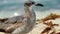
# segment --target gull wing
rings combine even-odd
[[[9,19],[4,22],[5,23],[0,23],[0,32],[6,32],[11,33],[12,32],[17,28],[25,24],[24,22],[23,22],[26,17],[20,16],[14,16],[16,17],[8,18]]]

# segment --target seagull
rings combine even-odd
[[[36,21],[36,17],[35,13],[33,9],[33,6],[39,6],[43,7],[43,4],[37,3],[31,0],[27,1],[24,3],[25,16],[17,16],[10,18],[9,18],[5,21],[3,22],[5,23],[0,23],[0,32],[4,32],[8,34],[26,34],[32,30],[34,26]]]

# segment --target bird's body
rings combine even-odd
[[[16,16],[16,17],[9,18],[7,21],[5,21],[5,23],[0,23],[1,25],[0,29],[4,30],[6,33],[12,33],[12,34],[21,34],[23,30],[25,33],[24,34],[30,31],[29,30],[31,30],[35,23],[34,23],[35,22],[35,18],[29,18],[29,17],[25,17],[25,16]],[[34,20],[34,22],[33,21]],[[28,31],[26,32],[26,31]],[[32,22],[33,22],[33,23]],[[13,32],[14,31],[14,32]]]
[[[36,17],[34,12],[29,10],[31,9],[29,7],[25,7],[26,13],[25,11],[26,15],[27,16],[18,16],[10,18],[9,17],[7,21],[5,21],[3,28],[4,26],[3,30],[4,28],[5,32],[13,34],[24,34],[29,32],[33,27],[35,23]],[[15,24],[18,23],[20,24]],[[3,24],[2,23],[2,25],[3,25]]]
[[[32,1],[28,2],[27,2],[24,4],[25,16],[18,16],[10,18],[7,19],[9,20],[6,20],[3,24],[1,23],[0,22],[1,26],[0,24],[1,28],[0,26],[0,31],[3,31],[10,34],[25,34],[32,30],[34,25],[35,25],[36,17],[35,13],[32,8],[32,6],[36,3]],[[38,7],[38,4],[37,5]],[[41,5],[41,4],[40,3],[40,5]]]

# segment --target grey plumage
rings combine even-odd
[[[7,20],[3,23],[4,24],[0,23],[1,28],[0,26],[0,31],[2,31],[2,30],[8,34],[8,33],[11,34],[26,34],[32,30],[35,24],[36,18],[36,16],[34,10],[32,8],[33,5],[35,5],[35,2],[30,0],[28,1],[24,4],[25,15],[26,14],[25,16],[18,16],[10,18],[7,19],[9,20]],[[40,6],[40,5],[39,4],[39,6]]]

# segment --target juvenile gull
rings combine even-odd
[[[25,14],[27,15],[24,16],[17,16],[10,18],[7,19],[9,20],[6,20],[4,24],[0,23],[2,27],[0,27],[0,31],[3,31],[10,34],[26,34],[32,30],[35,24],[36,18],[36,16],[34,10],[31,8],[34,6],[42,6],[43,8],[43,5],[38,3],[36,3],[33,1],[30,0],[24,3],[24,5]]]

